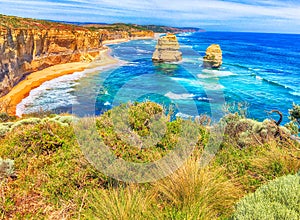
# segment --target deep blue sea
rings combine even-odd
[[[30,95],[18,105],[17,114],[23,114],[41,110],[50,110],[58,112],[72,112],[72,107],[83,115],[96,113],[100,114],[121,103],[150,100],[163,104],[168,110],[171,105],[175,116],[186,117],[207,114],[217,119],[224,114],[224,103],[228,106],[237,106],[237,103],[242,103],[248,107],[247,113],[248,117],[261,120],[272,117],[268,112],[275,109],[283,112],[287,121],[288,111],[292,106],[293,102],[300,104],[300,35],[245,33],[206,32],[202,33],[185,33],[177,35],[183,55],[183,62],[168,64],[154,64],[151,59],[157,40],[138,40],[109,46],[112,50],[112,55],[120,60],[120,64],[104,68],[93,69],[71,75],[65,76],[46,82],[40,87],[31,91]],[[210,70],[202,68],[202,59],[208,46],[214,43],[219,44],[223,52],[223,64],[221,70]]]

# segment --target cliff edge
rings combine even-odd
[[[63,64],[73,62],[90,62],[99,56],[100,51],[103,49],[103,43],[107,40],[113,40],[122,39],[129,40],[135,38],[150,37],[154,37],[153,31],[142,31],[138,29],[131,28],[130,30],[109,30],[94,28],[81,27],[79,26],[39,20],[22,18],[11,16],[0,15],[0,97],[6,95],[12,88],[29,74],[33,72],[41,70],[54,65]]]

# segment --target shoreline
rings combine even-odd
[[[90,62],[75,62],[55,65],[44,69],[39,71],[34,72],[28,75],[25,79],[21,81],[15,86],[12,89],[8,94],[0,98],[0,102],[2,103],[2,110],[6,110],[8,114],[16,116],[16,108],[19,103],[30,94],[30,91],[38,87],[47,81],[57,78],[61,76],[83,71],[87,69],[90,69],[102,66],[106,66],[118,63],[118,60],[110,56],[110,50],[107,46],[106,48],[100,51],[98,56],[94,61]]]
[[[2,103],[0,111],[5,110],[8,114],[16,116],[16,107],[24,98],[28,97],[31,91],[32,90],[40,86],[45,82],[60,77],[60,76],[72,74],[76,72],[80,72],[85,70],[94,68],[102,66],[106,66],[118,63],[118,60],[110,56],[110,48],[106,45],[128,42],[132,40],[145,40],[156,39],[152,37],[133,37],[128,39],[124,39],[108,40],[103,42],[104,49],[100,50],[99,55],[96,59],[91,62],[75,62],[55,65],[42,70],[30,73],[25,79],[21,81],[15,86],[12,89],[9,93],[2,97],[0,97],[0,103]]]

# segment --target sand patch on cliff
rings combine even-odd
[[[24,80],[19,83],[5,96],[0,98],[0,102],[7,106],[7,110],[6,110],[9,114],[16,115],[16,107],[22,100],[28,96],[31,90],[38,87],[45,82],[64,75],[71,74],[75,72],[79,72],[89,68],[94,68],[98,66],[104,66],[116,63],[119,61],[109,56],[109,50],[107,49],[100,52],[100,57],[91,63],[87,62],[77,62],[57,65],[44,69],[40,71],[34,72],[27,76]]]

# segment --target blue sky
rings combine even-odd
[[[175,26],[185,26],[200,27],[210,31],[238,31],[261,32],[300,33],[300,0],[205,0],[120,0],[116,1],[112,0],[60,0],[56,1],[50,0],[0,0],[0,13],[4,14],[45,19],[79,22],[99,22],[110,23],[119,22],[143,24],[155,24]]]

